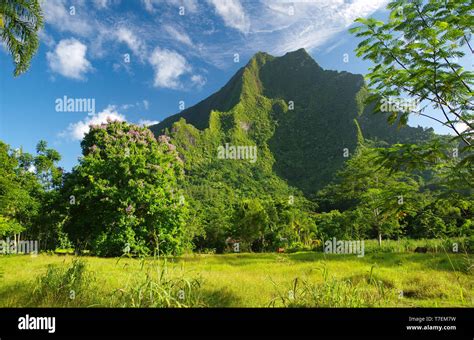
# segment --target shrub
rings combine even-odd
[[[39,304],[43,304],[47,306],[59,306],[82,305],[80,301],[86,300],[87,289],[95,279],[86,269],[86,263],[79,259],[74,259],[69,267],[49,265],[45,274],[39,278],[33,291],[33,298],[35,305]]]

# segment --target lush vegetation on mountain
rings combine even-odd
[[[428,237],[472,235],[473,202],[471,189],[451,193],[441,183],[449,167],[460,162],[448,154],[456,145],[446,137],[436,136],[431,129],[406,127],[400,128],[387,124],[387,114],[373,115],[374,105],[366,102],[370,95],[361,76],[343,72],[325,71],[316,64],[303,49],[277,58],[261,52],[256,54],[244,68],[239,71],[223,89],[204,101],[151,128],[156,134],[166,133],[184,160],[187,197],[197,209],[195,223],[201,226],[202,231],[195,244],[197,249],[232,250],[224,243],[227,238],[238,239],[243,243],[244,249],[267,250],[279,247],[312,248],[314,241],[333,237],[354,239],[363,238],[395,238],[407,236]],[[390,150],[390,145],[421,145],[436,140],[444,147],[443,161],[423,171],[387,169],[381,156]],[[256,163],[248,160],[219,159],[217,152],[219,145],[256,146],[258,151]],[[229,89],[241,91],[238,101],[232,93],[234,106],[225,112],[212,107],[226,107],[218,101],[229,93]],[[442,203],[452,207],[451,214],[438,210]],[[254,227],[249,229],[242,221],[249,219]]]
[[[5,237],[22,234],[22,238],[39,239],[43,248],[70,247],[104,256],[133,255],[178,254],[187,251],[224,252],[320,249],[322,241],[335,237],[339,239],[378,239],[381,245],[383,240],[407,237],[424,238],[462,238],[473,234],[474,203],[472,188],[464,183],[464,174],[457,165],[465,160],[451,153],[458,144],[429,130],[407,127],[398,129],[385,123],[386,115],[372,115],[373,104],[365,104],[369,94],[359,75],[322,70],[302,49],[278,58],[260,52],[219,92],[183,113],[152,129],[155,133],[164,127],[163,134],[153,135],[148,129],[121,122],[114,122],[92,127],[82,142],[83,157],[71,173],[64,174],[55,164],[61,157],[43,142],[39,142],[36,156],[13,150],[2,143],[2,174],[0,182],[1,232]],[[437,142],[442,153],[435,153],[436,163],[423,168],[390,166],[392,161],[384,156],[400,145],[420,146]],[[242,146],[241,159],[227,149]],[[466,239],[462,249],[471,250],[473,242]],[[188,117],[196,126],[187,122]]]
[[[357,50],[359,55],[376,62],[366,83],[361,75],[322,69],[302,48],[278,58],[259,52],[220,90],[208,98],[148,129],[123,122],[114,122],[92,127],[81,143],[83,156],[71,173],[65,173],[56,165],[61,156],[42,141],[38,143],[36,156],[0,144],[0,237],[39,239],[42,249],[69,248],[103,256],[169,254],[179,254],[188,251],[216,252],[321,249],[321,242],[334,237],[353,239],[377,238],[380,247],[385,239],[416,238],[454,238],[462,240],[462,249],[471,251],[473,247],[474,212],[472,136],[472,96],[473,76],[451,59],[463,56],[459,46],[469,43],[470,22],[467,1],[441,3],[398,0],[390,4],[391,14],[388,24],[373,19],[359,20],[361,26],[352,31],[364,38]],[[410,113],[427,114],[424,110],[381,109],[383,104],[404,94],[430,103],[446,117],[443,123],[451,127],[458,137],[436,136],[432,130],[405,126]],[[32,22],[22,34],[29,42],[22,54],[31,56],[35,46],[35,31],[42,21],[33,1],[28,11],[8,0],[0,9],[3,34],[7,34],[18,15]],[[7,45],[15,52],[14,41],[7,37]],[[27,59],[22,59],[18,72],[27,67]],[[398,39],[395,33],[402,33],[406,39]]]

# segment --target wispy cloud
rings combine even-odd
[[[144,60],[147,52],[145,44],[130,28],[120,27],[116,32],[116,36],[118,41],[126,44],[131,50],[135,55],[139,56],[140,60]]]
[[[99,9],[107,9],[110,4],[110,0],[93,0],[95,6]]]
[[[63,35],[72,34],[86,46],[89,60],[122,54],[124,45],[138,58],[140,67],[150,67],[152,71],[154,86],[178,89],[203,86],[206,78],[193,72],[193,68],[204,69],[203,64],[224,68],[232,62],[232,56],[237,52],[243,60],[258,51],[265,51],[276,56],[301,48],[309,50],[324,47],[329,50],[338,46],[334,38],[347,29],[357,17],[366,17],[383,8],[389,0],[303,0],[292,2],[269,0],[250,1],[236,0],[209,0],[199,2],[195,0],[142,0],[142,8],[151,13],[125,15],[119,11],[113,11],[115,1],[94,0],[94,6],[87,6],[84,0],[70,3],[65,0],[47,0],[43,4],[48,31],[51,27]],[[133,62],[125,64],[115,57],[111,65],[115,71],[125,70],[132,76],[137,64]],[[49,41],[50,48],[55,48],[48,35],[42,34],[44,42]],[[72,78],[82,76],[85,72],[72,72]],[[178,14],[181,5],[187,13],[182,16]],[[75,14],[71,14],[71,6],[75,6]],[[57,39],[69,37],[49,35]],[[50,55],[58,54],[53,50]],[[158,50],[151,48],[158,46]]]
[[[225,25],[231,28],[236,29],[244,33],[248,33],[250,27],[250,23],[249,19],[246,14],[244,8],[239,0],[208,0],[210,4],[212,4],[215,9],[216,13],[221,17]]]
[[[185,8],[185,12],[194,13],[198,10],[198,0],[142,0],[142,3],[147,12],[154,13],[157,11],[158,6],[163,7],[164,4],[170,5],[176,8],[181,7]]]
[[[158,124],[160,122],[157,120],[151,120],[141,119],[138,121],[138,125],[147,127],[149,126]]]
[[[201,75],[194,74],[196,75],[191,76],[191,82],[197,86],[197,87],[201,87],[205,85],[207,81],[206,78]]]
[[[173,39],[190,47],[194,46],[191,40],[191,39],[187,33],[170,25],[164,25],[164,29]]]
[[[78,6],[71,4],[67,4],[65,0],[49,0],[40,3],[43,11],[46,23],[51,25],[60,32],[71,32],[80,36],[87,36],[93,33],[93,27],[87,23],[87,13],[80,11]]]
[[[325,0],[318,0],[291,2],[286,3],[269,0],[263,0],[257,5],[253,6],[252,10],[248,10],[250,21],[250,36],[247,42],[249,48],[254,49],[260,46],[262,50],[278,55],[301,48],[305,48],[309,50],[322,46],[328,42],[339,33],[346,30],[357,17],[365,17],[386,6],[389,0],[334,0],[329,2]]]

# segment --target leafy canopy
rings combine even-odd
[[[6,46],[10,53],[15,64],[14,75],[17,76],[27,71],[30,65],[31,60],[39,46],[39,42],[38,33],[43,26],[43,17],[39,0],[2,0],[0,3],[0,38]]]
[[[473,124],[473,89],[474,73],[463,68],[459,63],[459,58],[464,57],[466,48],[472,55],[473,51],[470,41],[474,26],[472,18],[473,3],[469,0],[443,1],[435,0],[397,0],[389,3],[390,15],[388,23],[372,18],[355,20],[362,25],[350,29],[351,32],[364,39],[358,46],[356,50],[358,56],[373,61],[375,65],[367,76],[372,93],[371,100],[378,99],[378,109],[381,110],[382,100],[399,99],[404,95],[418,101],[421,106],[404,110],[401,115],[400,123],[406,125],[409,115],[417,114],[430,118],[450,128],[468,147],[472,147]],[[399,114],[398,110],[392,108],[390,118],[391,122],[395,121]],[[429,105],[436,111],[426,112]]]

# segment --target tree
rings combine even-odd
[[[43,26],[43,17],[41,8],[38,0],[2,0],[0,3],[0,37],[11,54],[15,64],[14,75],[17,76],[27,71],[30,65],[31,60],[39,46],[38,32]]]
[[[380,245],[383,237],[393,237],[401,234],[404,226],[404,218],[415,213],[417,208],[419,185],[419,179],[414,175],[401,171],[392,171],[380,166],[374,161],[384,149],[375,147],[370,141],[360,143],[354,156],[346,162],[345,167],[338,173],[339,183],[331,186],[324,194],[333,196],[341,200],[346,207],[349,201],[352,205],[343,215],[336,210],[329,213],[320,215],[317,222],[319,228],[328,236],[348,237],[353,235],[360,236],[377,237]],[[333,222],[341,230],[331,230],[330,224]]]
[[[149,254],[159,250],[162,254],[179,253],[186,247],[184,231],[187,213],[187,207],[178,190],[178,183],[182,177],[182,163],[169,140],[166,136],[160,136],[157,141],[148,129],[122,122],[109,122],[98,126],[91,126],[91,130],[84,138],[81,144],[83,156],[72,172],[66,176],[64,186],[61,191],[67,217],[64,228],[77,249],[91,249],[95,254],[103,256],[119,256],[129,249],[133,253]]]
[[[21,150],[11,150],[8,145],[0,141],[0,236],[13,236],[19,239],[19,234],[30,229],[33,224],[34,219],[37,215],[40,207],[40,203],[38,198],[41,188],[36,179],[35,175],[31,172],[21,167],[19,160],[23,154]]]
[[[265,233],[265,229],[269,222],[268,216],[261,201],[258,199],[246,199],[239,203],[239,204],[235,211],[234,222],[234,229],[232,232],[233,236],[241,240],[244,246],[251,250],[252,243],[258,239],[262,239]],[[262,240],[263,247],[265,247],[265,241]]]
[[[61,228],[65,217],[61,213],[61,204],[59,192],[63,182],[63,169],[56,164],[61,160],[61,155],[55,149],[49,148],[46,141],[40,140],[36,146],[36,153],[34,156],[29,154],[22,153],[19,158],[19,163],[20,167],[36,176],[36,181],[41,187],[36,196],[40,204],[38,213],[35,217],[31,227],[28,230],[28,235],[38,240],[42,249],[54,249],[57,247],[65,247],[68,243]]]
[[[474,128],[473,117],[473,89],[474,73],[463,68],[457,61],[465,55],[463,48],[467,48],[470,53],[474,53],[470,41],[474,26],[472,18],[472,1],[468,0],[445,1],[433,0],[394,0],[388,6],[391,12],[387,23],[371,18],[367,19],[361,18],[356,20],[360,25],[349,30],[358,37],[366,38],[358,46],[356,50],[358,56],[373,61],[376,65],[367,76],[372,94],[369,100],[377,100],[377,110],[391,113],[389,120],[394,123],[400,116],[399,124],[406,124],[410,115],[417,114],[427,117],[450,128],[467,146],[466,150],[472,148]],[[402,95],[406,95],[420,103],[423,107],[415,107],[415,105],[385,105],[396,103],[403,103]],[[426,109],[431,105],[435,112],[427,113]]]

